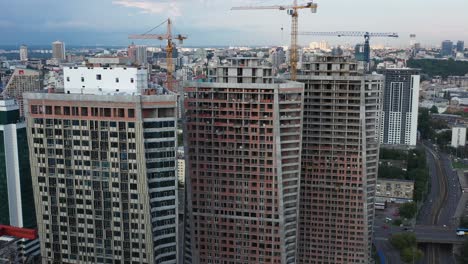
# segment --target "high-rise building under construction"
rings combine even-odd
[[[297,263],[333,264],[340,263],[369,263],[371,255],[371,246],[375,190],[377,174],[379,142],[379,116],[383,83],[383,76],[375,74],[367,75],[358,72],[357,62],[340,56],[322,56],[309,59],[303,63],[302,68],[296,80],[305,84],[304,101],[302,149],[302,171],[300,187],[299,233]]]
[[[29,149],[38,228],[43,263],[152,263],[177,264],[178,218],[176,149],[177,145],[176,130],[177,105],[176,96],[160,87],[156,90],[148,89],[146,70],[133,68],[102,68],[72,67],[65,71],[66,93],[25,93],[25,104]]]
[[[186,183],[190,230],[189,239],[190,259],[186,258],[186,263],[296,263],[297,222],[300,172],[303,96],[303,84],[272,79],[272,68],[261,65],[260,60],[255,58],[233,58],[228,64],[217,67],[211,75],[213,82],[194,82],[186,84],[185,91],[186,126],[188,147],[187,179]]]

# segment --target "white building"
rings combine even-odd
[[[185,160],[184,149],[183,147],[179,147],[177,153],[178,174],[178,181],[179,183],[184,185],[185,183]]]
[[[25,45],[21,45],[20,48],[19,52],[20,56],[20,60],[23,61],[28,61],[28,47]]]
[[[391,144],[415,146],[417,139],[417,125],[419,98],[420,78],[418,70],[406,68],[396,68],[394,69],[387,69],[383,71],[385,78],[385,84],[383,102],[383,110],[381,113],[381,128],[380,141],[384,144]]]
[[[56,41],[52,43],[52,51],[53,55],[52,58],[57,60],[60,61],[64,61],[66,57],[65,56],[65,43],[58,41]]]
[[[462,146],[465,146],[466,142],[466,127],[453,127],[452,130],[452,135],[451,146],[455,148]]]
[[[64,68],[64,89],[65,93],[90,94],[129,93],[127,94],[141,93],[142,90],[148,88],[148,74],[146,68],[126,67],[88,67],[82,66],[80,67],[70,67]]]

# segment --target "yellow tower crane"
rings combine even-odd
[[[303,9],[311,9],[312,13],[316,13],[318,5],[312,2],[308,2],[304,4],[297,4],[297,0],[294,0],[292,5],[285,5],[263,6],[248,6],[234,7],[230,10],[259,10],[268,9],[287,10],[288,14],[292,17],[291,30],[290,60],[291,68],[290,72],[291,76],[291,80],[296,80],[297,74],[298,52],[297,53],[298,48],[297,44],[298,36],[298,10]]]
[[[174,77],[175,67],[173,61],[173,55],[174,45],[172,41],[173,39],[177,39],[181,44],[187,37],[179,34],[174,36],[172,34],[172,24],[171,19],[167,19],[157,26],[143,34],[138,34],[130,35],[128,39],[150,39],[167,40],[166,53],[167,76],[166,80],[167,84],[167,88],[172,91],[174,91]],[[149,34],[149,33],[165,23],[167,23],[167,30],[166,34]]]

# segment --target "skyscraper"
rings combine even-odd
[[[52,50],[53,54],[52,58],[57,60],[59,61],[63,61],[66,59],[65,54],[65,43],[58,41],[56,41],[52,43]]]
[[[177,146],[176,129],[177,112],[176,96],[161,88],[157,90],[148,89],[130,92],[118,91],[103,84],[103,94],[78,94],[32,93],[24,94],[34,191],[42,256],[46,258],[48,263],[177,263],[178,219],[176,150]],[[101,74],[102,80],[109,80],[105,75],[114,73],[95,68],[96,75]],[[91,80],[86,80],[82,83],[92,91],[96,90]],[[122,78],[122,82],[131,82]],[[71,70],[82,71],[78,68]]]
[[[446,40],[442,42],[441,49],[441,56],[452,56],[453,54],[453,42],[449,40]]]
[[[143,65],[143,66],[148,64],[147,47],[145,46],[136,46],[136,64],[139,65]]]
[[[303,87],[300,83],[275,80],[272,77],[272,68],[260,65],[260,60],[251,58],[233,58],[228,64],[217,67],[210,77],[214,82],[191,82],[184,88],[188,96],[185,100],[188,161],[186,165],[188,176],[186,182],[190,229],[191,259],[186,259],[186,263],[296,263],[297,218],[300,169]]]
[[[456,48],[457,52],[464,52],[464,41],[458,41],[457,44]]]
[[[39,71],[27,69],[15,69],[15,70],[2,93],[3,96],[7,98],[12,98],[16,100],[19,106],[20,116],[24,116],[23,110],[23,93],[28,92],[40,91],[42,88],[42,73]]]
[[[417,127],[419,100],[419,93],[420,81],[419,70],[405,68],[403,69],[387,69],[383,71],[385,78],[385,83],[383,101],[383,109],[380,117],[381,121],[380,142],[384,144],[397,144],[415,146],[417,142]]]
[[[28,47],[25,45],[21,45],[20,48],[19,52],[20,56],[20,60],[23,61],[28,61]]]
[[[278,48],[274,48],[270,53],[270,56],[273,67],[275,67],[277,70],[281,64],[285,63],[286,57],[286,53],[285,53],[283,48],[281,47],[276,47]]]
[[[130,63],[136,63],[136,51],[137,53],[136,44],[135,46],[132,42],[132,44],[128,46],[127,51],[127,55],[129,59]]]
[[[383,76],[379,75],[364,75],[358,71],[357,62],[341,56],[324,56],[311,58],[303,64],[302,70],[296,80],[305,83],[303,123],[301,181],[298,240],[298,263],[369,263],[371,256],[372,227],[373,223],[375,190],[377,174],[379,142],[378,143],[379,116]]]
[[[33,190],[32,185],[26,134],[26,125],[24,121],[20,116],[19,107],[12,98],[8,100],[0,100],[0,224],[18,227],[35,228],[36,224]],[[23,256],[30,256],[39,254],[39,240],[30,241],[22,240],[19,244],[18,249],[22,251]]]

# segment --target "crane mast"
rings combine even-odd
[[[292,20],[291,25],[291,33],[290,56],[290,60],[291,68],[290,72],[291,76],[291,80],[296,80],[297,76],[298,51],[298,15],[299,17],[298,9],[310,9],[314,13],[316,12],[318,5],[312,2],[308,2],[304,4],[297,4],[297,0],[293,0],[293,5],[261,6],[252,6],[234,7],[230,10],[262,10],[267,9],[288,10],[288,15],[290,15]]]
[[[179,34],[175,36],[172,35],[172,22],[170,18],[159,25],[147,32],[143,34],[138,34],[130,35],[128,39],[148,39],[167,40],[166,53],[167,76],[166,78],[167,88],[172,91],[174,91],[174,77],[175,67],[173,61],[173,54],[174,46],[173,39],[177,39],[181,44],[187,37]],[[147,34],[151,31],[165,23],[167,24],[166,34]]]

